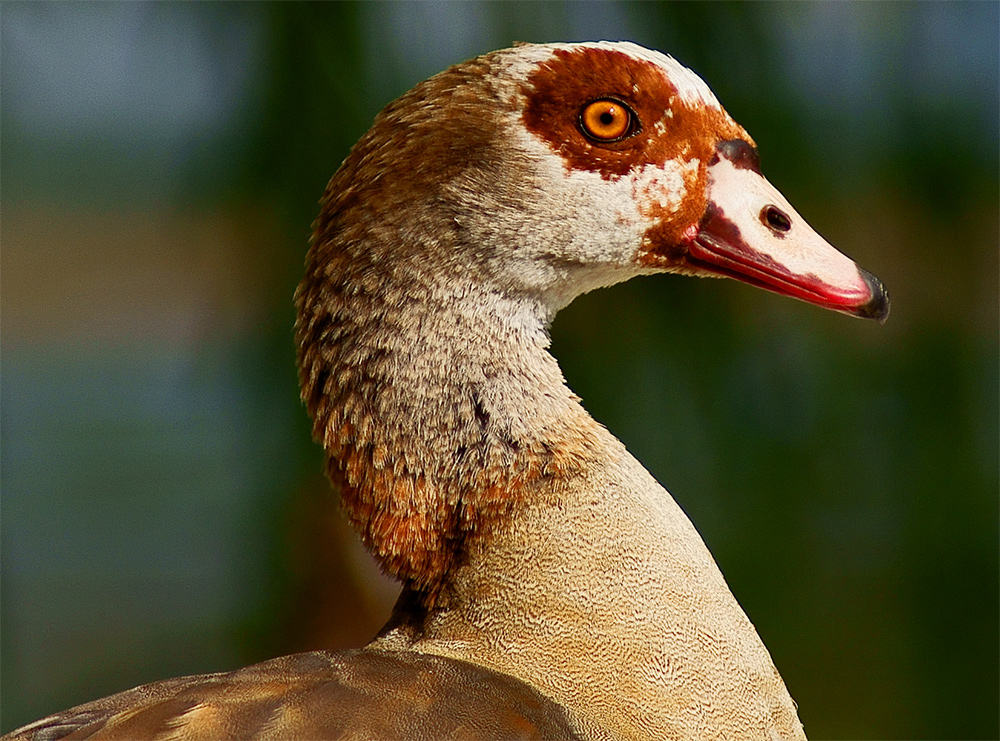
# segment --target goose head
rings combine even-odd
[[[535,296],[554,313],[580,293],[643,273],[666,272],[730,277],[841,312],[882,321],[888,315],[888,297],[879,281],[829,245],[762,175],[755,142],[726,112],[702,79],[670,57],[630,43],[601,43],[523,45],[462,63],[421,84],[387,107],[332,179],[317,226],[314,253],[365,245],[369,255],[350,254],[354,264],[378,262],[443,285],[459,272],[473,275],[499,291]]]
[[[542,355],[521,353],[528,346],[544,351],[553,314],[581,293],[638,275],[662,272],[732,278],[853,316],[885,320],[890,303],[880,282],[826,242],[762,175],[755,142],[727,113],[702,79],[670,57],[630,43],[522,44],[459,64],[419,84],[383,110],[334,175],[323,197],[303,280],[297,292],[299,360],[304,399],[314,418],[314,433],[327,449],[330,475],[341,488],[348,514],[385,570],[432,592],[466,534],[485,529],[482,512],[501,510],[526,480],[561,468],[546,456],[557,442],[530,438],[530,426],[547,429],[545,420],[510,421],[502,428],[501,396],[515,418],[548,409],[562,375]],[[514,366],[508,383],[490,396],[479,390]],[[513,462],[534,444],[538,459],[517,468]],[[472,450],[485,449],[474,464],[467,464]],[[462,383],[464,391],[442,391]]]

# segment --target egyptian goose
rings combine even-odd
[[[157,682],[54,715],[14,732],[9,738],[378,738],[804,739],[796,708],[756,631],[740,608],[694,527],[668,493],[578,402],[547,349],[552,316],[580,293],[642,274],[669,272],[733,278],[854,316],[884,320],[890,304],[881,283],[826,243],[761,175],[755,144],[698,77],[672,58],[630,43],[519,45],[467,61],[428,79],[386,107],[348,156],[326,189],[296,303],[301,389],[345,510],[379,564],[405,586],[390,621],[374,641],[360,651],[300,653],[232,672]]]

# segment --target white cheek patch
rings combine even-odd
[[[725,158],[720,158],[718,162],[709,167],[709,199],[728,221],[737,227],[746,247],[767,258],[789,274],[799,276],[811,276],[830,287],[867,294],[870,290],[862,278],[856,264],[829,244],[798,214],[784,196],[759,173],[749,168],[738,168]],[[788,217],[791,227],[786,231],[778,231],[768,227],[761,213],[768,207],[776,207]]]
[[[517,245],[514,256],[497,267],[516,274],[510,275],[512,281],[545,294],[555,308],[561,308],[580,293],[628,279],[642,272],[633,259],[645,233],[654,223],[652,217],[639,208],[636,197],[637,188],[650,190],[650,203],[673,205],[683,187],[683,174],[650,167],[644,181],[637,182],[630,176],[606,179],[598,172],[568,168],[564,159],[552,150],[551,146],[512,120],[509,128],[515,145],[511,155],[530,161],[532,184],[518,210],[508,221],[510,243]],[[667,195],[654,194],[657,187],[668,188]]]

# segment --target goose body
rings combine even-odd
[[[754,143],[698,77],[668,56],[628,43],[519,45],[462,63],[418,85],[385,109],[343,163],[326,190],[296,302],[301,391],[347,514],[377,561],[405,585],[390,622],[368,647],[353,652],[300,654],[228,673],[157,682],[44,719],[11,734],[10,738],[370,738],[804,739],[796,708],[756,631],[736,601],[697,532],[673,499],[606,429],[592,419],[566,384],[548,348],[548,328],[555,313],[582,292],[656,271],[731,277],[851,315],[884,320],[889,302],[880,283],[826,243],[761,175]]]

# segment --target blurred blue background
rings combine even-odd
[[[894,312],[881,328],[736,284],[658,276],[584,296],[555,320],[553,349],[587,407],[628,445],[690,514],[781,669],[811,739],[984,739],[1000,737],[998,574],[998,27],[998,3],[532,3],[210,4],[5,2],[0,10],[2,437],[0,731],[53,711],[161,677],[227,669],[289,651],[363,644],[387,616],[394,595],[341,520],[296,393],[291,305],[318,199],[328,178],[383,104],[448,65],[519,40],[628,39],[669,52],[702,75],[759,144],[765,173],[819,231],[887,283]]]

